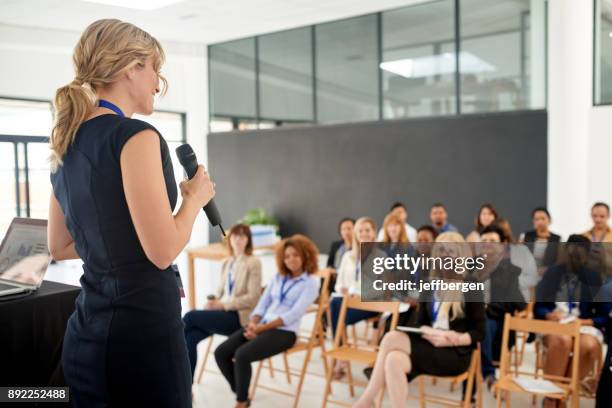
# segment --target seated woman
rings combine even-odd
[[[410,243],[405,226],[400,217],[396,214],[390,213],[385,217],[383,225],[383,243],[387,244],[386,248],[389,256],[395,256],[395,254],[400,254],[406,252],[412,253]]]
[[[262,282],[261,264],[260,260],[252,255],[253,247],[250,228],[246,225],[236,224],[229,230],[227,241],[230,257],[223,262],[221,269],[221,277],[216,296],[208,300],[204,310],[194,310],[189,312],[184,316],[185,334],[192,374],[194,373],[197,360],[197,344],[213,334],[230,335],[248,323],[249,315],[259,299],[261,292]]]
[[[373,220],[367,217],[361,217],[356,221],[354,229],[352,249],[344,255],[337,273],[335,288],[335,293],[330,304],[330,313],[332,322],[332,330],[335,337],[342,301],[342,296],[346,294],[359,296],[361,293],[361,264],[360,259],[366,259],[369,257],[385,257],[386,255],[383,251],[377,248],[373,248],[369,254],[362,256],[360,252],[360,244],[363,242],[374,242],[376,238],[376,226]],[[378,315],[376,312],[349,309],[346,314],[345,325],[351,325],[356,323]],[[341,378],[345,372],[345,366],[339,364],[335,369],[334,379]]]
[[[493,205],[489,203],[484,203],[480,208],[478,214],[475,219],[475,229],[467,235],[466,240],[468,242],[480,242],[480,234],[483,229],[488,226],[495,222],[499,217],[497,212]]]
[[[470,364],[472,352],[484,335],[485,313],[482,295],[478,292],[466,292],[445,291],[443,292],[422,292],[419,314],[419,321],[423,334],[418,334],[395,331],[386,334],[381,343],[373,371],[366,390],[353,406],[359,408],[372,407],[376,397],[384,385],[389,394],[392,408],[406,407],[409,381],[423,374],[442,376],[457,375],[467,370]],[[432,257],[451,258],[472,256],[461,235],[455,232],[446,232],[437,237],[436,242],[450,244],[436,244],[432,252]],[[433,269],[431,276],[447,280],[460,281],[466,274],[459,274],[452,270],[439,270]]]
[[[560,236],[550,231],[549,227],[551,222],[551,216],[546,207],[537,207],[532,212],[533,229],[522,234],[519,241],[527,246],[532,253],[535,259],[540,277],[543,275],[547,268],[555,264],[557,260],[558,250],[558,244],[561,240]]]
[[[586,264],[590,248],[590,240],[584,236],[576,235],[571,235],[560,254],[560,263],[548,269],[537,287],[536,294],[537,301],[534,307],[534,316],[539,319],[558,321],[572,319],[578,319],[581,323],[579,379],[583,380],[590,369],[594,366],[595,359],[601,357],[603,337],[600,330],[608,323],[608,309],[606,303],[593,301],[601,286],[601,280],[598,273],[587,268]],[[572,341],[565,336],[547,335],[543,337],[544,344],[547,348],[547,353],[544,369],[544,374],[564,376],[569,373],[570,365],[570,355],[572,348]],[[593,382],[582,382],[586,392],[593,393],[597,384]],[[543,407],[555,407],[555,400],[544,399]]]
[[[246,407],[250,404],[248,394],[251,377],[251,363],[274,356],[292,347],[295,343],[302,316],[318,296],[319,280],[311,275],[317,272],[317,262],[318,250],[312,241],[303,235],[295,235],[282,241],[276,252],[276,259],[278,273],[267,286],[261,298],[252,313],[248,325],[236,331],[214,351],[217,364],[236,396],[236,408]]]
[[[355,220],[349,217],[346,217],[341,219],[338,225],[338,233],[341,239],[336,241],[332,242],[329,252],[327,263],[328,268],[338,269],[343,256],[346,252],[351,250],[353,231]]]

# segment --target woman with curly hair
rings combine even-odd
[[[295,235],[282,241],[276,251],[276,260],[278,272],[267,287],[251,315],[247,326],[235,332],[215,350],[215,359],[220,369],[236,396],[236,408],[247,407],[250,403],[248,393],[251,377],[251,363],[274,356],[294,346],[302,317],[307,309],[318,297],[319,279],[311,276],[317,272],[318,266],[317,262],[318,250],[313,242],[303,235]]]

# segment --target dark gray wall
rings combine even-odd
[[[409,215],[408,222],[415,227],[429,222],[429,207],[434,202],[441,201],[447,205],[451,220],[464,234],[472,230],[475,215],[481,203],[492,202],[504,217],[509,219],[516,235],[530,226],[530,212],[533,207],[546,204],[547,180],[547,115],[545,111],[520,112],[428,119],[386,121],[351,124],[219,133],[208,134],[209,169],[217,187],[216,201],[227,227],[242,217],[247,210],[254,207],[264,207],[280,220],[282,237],[299,232],[312,237],[323,252],[327,251],[329,243],[336,238],[336,224],[342,216],[371,216],[380,225],[391,204],[398,200],[407,204]],[[212,231],[211,240],[219,239],[217,231]]]

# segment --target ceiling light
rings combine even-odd
[[[451,74],[455,72],[455,53],[444,53],[444,54],[413,58],[409,58],[383,62],[380,64],[380,68],[384,70],[406,78],[411,78],[428,77],[436,75]],[[474,55],[468,52],[462,51],[459,54],[459,60],[461,73],[478,73],[495,71],[495,67]]]
[[[184,0],[80,0],[82,1],[126,8],[141,10],[152,10],[157,9],[171,5],[182,1]]]
[[[609,37],[612,38],[612,32],[609,32]]]

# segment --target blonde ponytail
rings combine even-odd
[[[74,139],[78,129],[94,108],[97,100],[96,90],[114,82],[120,74],[138,64],[144,65],[147,58],[154,57],[154,66],[163,84],[162,95],[167,90],[167,81],[159,72],[165,60],[165,55],[160,43],[148,33],[132,24],[115,19],[102,19],[91,24],[83,33],[74,50],[73,63],[76,73],[75,79],[69,84],[57,89],[54,101],[55,117],[50,139],[50,157],[51,171],[55,172],[62,164],[63,158]]]
[[[85,87],[80,80],[76,79],[69,84],[58,89],[54,100],[55,114],[55,123],[50,141],[51,155],[51,171],[55,172],[62,163],[62,158],[73,141],[78,128],[89,114],[94,106],[96,99],[95,93],[90,89]]]

